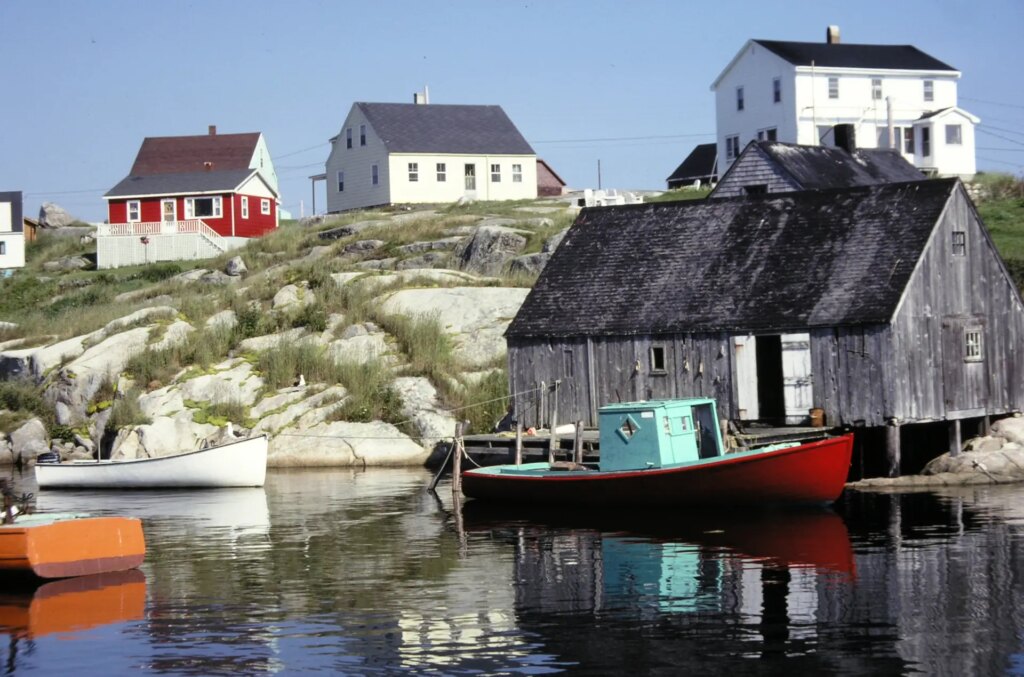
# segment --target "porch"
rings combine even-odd
[[[224,238],[200,219],[100,224],[97,229],[97,268],[105,269],[167,261],[190,260],[212,258],[241,245],[244,240],[240,238]]]

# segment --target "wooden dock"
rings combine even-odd
[[[787,442],[801,442],[824,438],[834,431],[828,428],[791,426],[787,427],[746,427],[739,433],[732,435],[735,448]],[[464,437],[465,450],[470,458],[479,465],[494,465],[514,462],[515,444],[515,433],[504,433],[469,435]],[[552,444],[550,430],[537,430],[535,435],[523,435],[523,463],[546,461]],[[583,461],[589,463],[599,461],[599,431],[594,429],[584,429],[582,438],[583,450]],[[554,447],[556,460],[572,460],[575,432],[567,432],[555,436]]]

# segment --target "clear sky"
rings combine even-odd
[[[599,160],[604,187],[656,190],[695,144],[714,139],[714,99],[708,87],[748,38],[823,41],[827,24],[839,24],[843,43],[912,44],[961,71],[960,105],[982,119],[977,138],[979,169],[1022,174],[1024,163],[1024,0],[995,0],[635,1],[529,0],[516,2],[431,0],[356,2],[306,0],[233,2],[210,0],[185,2],[0,0],[0,190],[23,190],[26,214],[35,214],[44,200],[58,203],[83,220],[101,221],[106,215],[102,194],[127,175],[143,137],[202,134],[214,123],[220,133],[263,132],[280,176],[283,206],[295,215],[312,210],[309,175],[322,172],[330,144],[354,101],[407,102],[427,84],[432,103],[500,104],[533,147],[574,188],[596,187]],[[324,206],[321,182],[316,207]]]

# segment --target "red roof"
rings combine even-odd
[[[130,173],[134,176],[202,171],[206,169],[219,170],[248,169],[261,133],[256,132],[233,134],[212,134],[192,136],[158,137],[145,137]],[[212,163],[212,167],[205,164]]]

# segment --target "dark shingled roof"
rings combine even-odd
[[[716,177],[717,143],[712,143],[698,144],[684,160],[666,180],[670,187],[675,183],[682,184],[689,184],[696,180]]]
[[[800,42],[765,40],[758,39],[754,41],[790,63],[799,66],[810,66],[813,60],[815,67],[823,67],[941,71],[957,71],[953,67],[940,61],[911,45],[832,44],[819,42]]]
[[[534,155],[534,151],[500,106],[486,105],[460,105],[373,103],[357,102],[358,106],[389,152]]]
[[[158,174],[147,176],[128,176],[105,194],[105,198],[195,193],[228,192],[234,190],[251,175],[257,173],[254,169],[245,168],[225,171],[203,171],[168,174]]]
[[[763,196],[583,209],[505,333],[509,337],[627,335],[721,331],[767,331],[888,322],[946,204],[958,184],[956,178],[838,190],[767,194]]]
[[[842,148],[826,146],[808,146],[766,141],[752,143],[778,166],[786,172],[805,190],[851,187],[921,180],[926,176],[893,149],[856,149],[852,155]]]
[[[250,133],[160,137],[148,137],[144,139],[130,172],[133,177],[156,174],[194,172],[203,170],[206,162],[212,162],[214,170],[248,169],[261,133]]]

